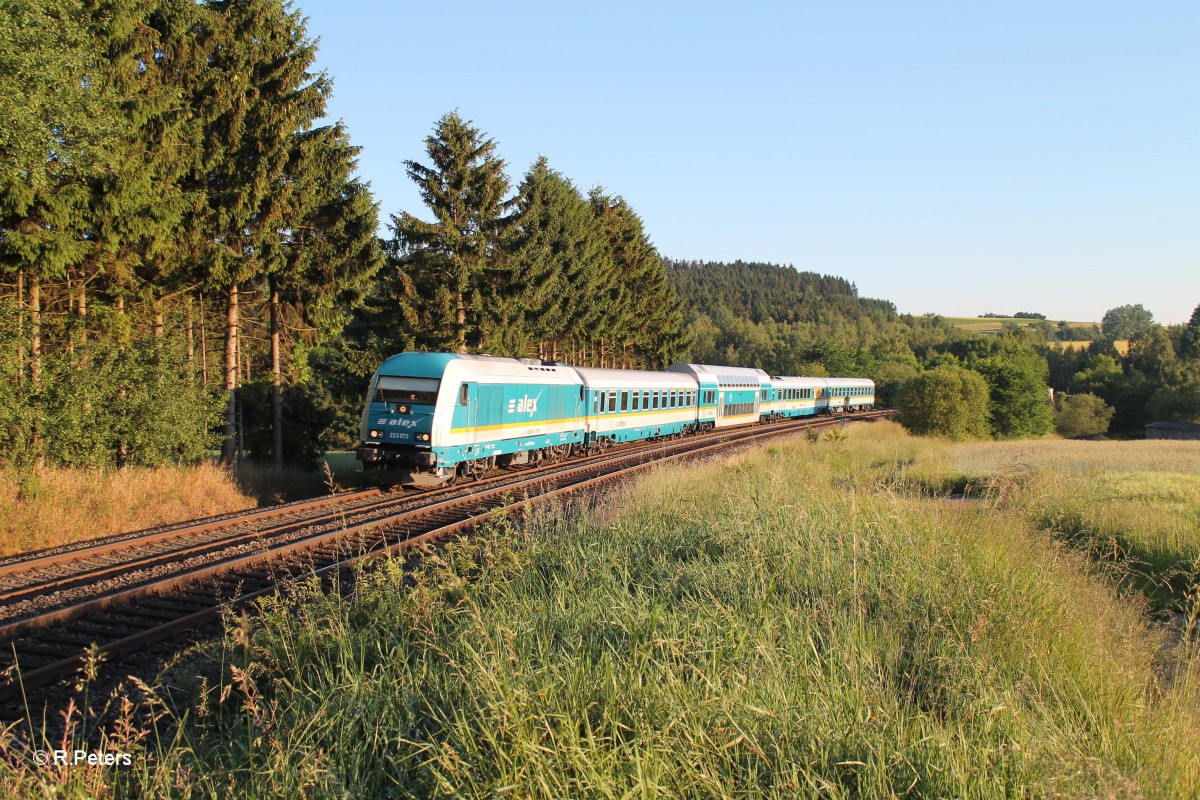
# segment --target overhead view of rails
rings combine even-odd
[[[664,372],[574,368],[532,360],[428,353],[404,353],[386,360],[372,379],[363,412],[359,456],[366,468],[392,470],[402,485],[422,491],[370,489],[128,534],[12,557],[0,562],[0,701],[18,718],[31,691],[77,672],[91,646],[110,663],[218,621],[222,608],[246,606],[287,580],[315,575],[330,578],[368,557],[398,552],[463,532],[500,512],[518,517],[532,503],[598,487],[658,464],[685,458],[719,455],[732,447],[804,430],[844,424],[848,416],[869,421],[890,413],[874,410],[874,384],[863,379],[774,377],[755,369],[679,364]]]

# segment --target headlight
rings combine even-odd
[[[369,438],[381,438],[382,432],[378,430],[373,429],[369,431]]]
[[[397,413],[404,414],[408,413],[408,407],[405,405],[401,405],[397,407]]]
[[[420,437],[419,437],[421,441],[426,441],[426,442],[430,440],[430,435],[426,433],[427,434],[421,434]]]

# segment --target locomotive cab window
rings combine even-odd
[[[460,386],[459,397],[459,405],[466,406],[469,400],[469,384],[463,384]]]
[[[441,381],[434,379],[407,377],[381,376],[378,380],[373,400],[381,403],[435,406]]]

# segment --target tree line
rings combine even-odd
[[[426,143],[429,162],[405,162],[433,219],[411,210],[393,215],[390,238],[377,236],[379,209],[366,183],[355,177],[358,154],[343,123],[324,119],[332,78],[313,68],[316,46],[300,13],[281,0],[0,0],[0,237],[0,452],[9,464],[145,465],[198,458],[216,446],[227,465],[244,453],[279,464],[348,443],[367,376],[384,356],[411,347],[538,357],[606,366],[663,366],[685,347],[680,306],[640,217],[623,198],[597,187],[585,194],[540,158],[513,190],[493,141],[455,112],[439,119]]]
[[[429,162],[406,161],[408,175],[417,185],[432,221],[406,210],[391,217],[388,268],[383,271],[367,313],[373,332],[372,351],[393,351],[416,348],[530,357],[607,367],[663,367],[684,349],[681,309],[662,260],[644,228],[642,220],[625,199],[594,186],[586,195],[542,157],[529,167],[514,192],[494,140],[454,111],[439,118],[425,144]]]
[[[378,210],[367,186],[354,177],[358,152],[342,123],[323,120],[332,81],[313,69],[315,46],[299,13],[278,0],[23,0],[5,3],[0,18],[0,113],[7,120],[0,138],[0,273],[3,298],[0,402],[5,408],[2,446],[10,462],[49,459],[67,464],[160,463],[169,455],[192,458],[214,442],[209,430],[215,406],[223,406],[222,461],[231,463],[237,446],[238,385],[264,378],[270,385],[275,459],[281,459],[283,376],[305,342],[344,323],[346,310],[384,261],[375,231]]]

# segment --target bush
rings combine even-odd
[[[956,441],[984,438],[989,436],[988,411],[988,386],[983,377],[974,371],[952,365],[943,365],[918,375],[901,385],[897,402],[901,410],[900,421],[909,430],[919,435],[944,436]]]
[[[1065,438],[1079,438],[1096,435],[1106,432],[1115,411],[1100,398],[1090,394],[1069,395],[1063,402],[1055,418],[1055,427],[1058,433]]]

